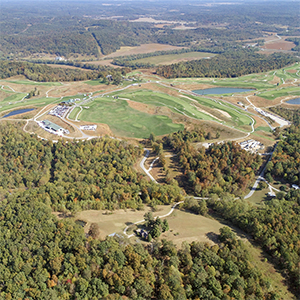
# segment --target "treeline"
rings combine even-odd
[[[163,139],[166,147],[170,147],[177,155],[179,164],[183,171],[182,184],[187,191],[191,191],[196,196],[206,197],[211,194],[215,194],[220,195],[227,192],[236,196],[241,196],[245,193],[247,188],[254,178],[256,173],[260,167],[262,163],[261,157],[243,150],[237,143],[232,142],[228,142],[220,144],[213,144],[206,151],[203,147],[196,150],[192,144],[180,134],[175,133]],[[199,136],[194,141],[204,141],[204,136]],[[193,141],[192,137],[189,141]]]
[[[208,207],[221,216],[240,228],[247,233],[252,235],[255,241],[272,257],[273,261],[283,272],[284,277],[288,279],[289,285],[292,289],[295,295],[299,295],[300,285],[299,263],[300,257],[299,231],[300,197],[300,190],[291,190],[285,195],[281,191],[275,199],[264,201],[265,205],[257,208],[250,204],[242,200],[234,200],[229,196],[225,196],[220,199],[217,196],[208,201]]]
[[[295,62],[298,59],[290,55],[279,53],[274,53],[268,56],[260,54],[248,49],[243,49],[245,50],[230,51],[207,60],[200,60],[189,62],[182,62],[175,64],[164,66],[159,66],[156,70],[156,74],[169,78],[190,77],[216,77],[220,78],[231,77],[237,77],[248,74],[269,71],[275,69],[279,69]]]
[[[270,107],[269,110],[279,115],[288,120],[289,120],[296,126],[300,125],[300,109],[293,109],[285,108],[281,106],[273,106],[275,107]]]
[[[123,74],[126,74],[126,69],[119,70],[111,68],[106,70],[107,69],[102,69],[90,67],[91,71],[83,71],[78,69],[56,68],[51,67],[44,64],[33,63],[23,62],[18,62],[6,61],[0,60],[0,78],[4,79],[7,78],[18,75],[24,75],[27,79],[35,81],[44,82],[76,81],[89,80],[100,78],[107,82],[106,75],[111,75],[113,83],[115,79],[119,79],[115,83],[118,84],[121,79]],[[80,66],[87,66],[83,64]]]
[[[293,184],[300,186],[300,176],[299,172],[300,168],[300,126],[293,125],[284,131],[281,139],[278,144],[270,162],[267,164],[266,173],[266,179],[272,182],[272,178],[281,180],[292,185]],[[298,116],[298,125],[300,120],[299,115]]]
[[[296,46],[291,49],[294,51],[300,51],[300,38],[287,38],[286,41],[288,41],[293,42]]]
[[[92,299],[104,299],[108,300],[126,298],[135,300],[148,299],[172,300],[183,299],[205,299],[209,300],[226,299],[278,299],[278,295],[270,287],[270,283],[250,261],[251,257],[245,245],[227,228],[220,228],[220,244],[212,246],[197,242],[190,244],[185,242],[179,251],[171,241],[154,242],[148,247],[140,244],[132,245],[126,239],[109,237],[102,241],[85,236],[82,228],[69,219],[58,220],[51,214],[51,210],[46,204],[36,201],[30,190],[19,193],[14,193],[1,200],[0,215],[0,295],[1,299]]]
[[[24,133],[12,125],[0,126],[0,193],[17,189],[30,189],[32,197],[41,202],[49,204],[54,210],[63,211],[69,210],[74,211],[85,209],[105,209],[112,210],[120,208],[127,208],[140,209],[145,203],[154,207],[159,204],[168,204],[183,200],[183,191],[176,185],[158,185],[148,181],[143,175],[136,172],[132,166],[136,159],[141,156],[143,152],[142,148],[133,146],[113,139],[96,139],[85,142],[64,143],[60,141],[54,144],[50,142],[41,141]]]
[[[18,56],[22,53],[23,57],[35,53],[46,53],[60,56],[69,57],[70,55],[79,54],[97,57],[98,55],[97,43],[91,34],[87,32],[74,32],[70,31],[65,33],[53,32],[48,33],[46,28],[43,34],[37,33],[38,34],[33,33],[29,37],[28,34],[22,35],[7,35],[2,32],[0,37],[5,47],[5,51],[9,53],[13,53]]]

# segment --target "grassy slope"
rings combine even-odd
[[[110,100],[103,98],[98,98],[89,105],[90,109],[83,109],[79,119],[86,121],[108,124],[114,133],[119,136],[123,136],[139,138],[148,138],[152,131],[155,135],[161,135],[184,129],[182,124],[174,124],[170,118],[166,116],[160,116],[152,115],[138,111],[130,107],[126,101],[120,100]]]

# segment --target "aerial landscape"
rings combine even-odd
[[[0,293],[0,299],[140,300],[144,299],[255,300],[299,299],[300,289],[300,45],[299,1],[287,0],[266,1],[246,0],[223,1],[193,0],[182,1],[134,0],[23,0],[3,0],[0,4]]]

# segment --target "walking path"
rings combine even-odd
[[[144,219],[142,220],[141,220],[129,225],[125,228],[123,232],[125,236],[126,235],[129,238],[135,236],[135,234],[134,233],[129,235],[127,233],[128,228],[133,225],[139,224],[140,223],[145,222],[145,219]],[[173,205],[171,209],[167,214],[160,216],[155,217],[154,219],[159,218],[157,217],[161,218],[164,218],[172,214],[177,205],[178,205],[184,202],[185,201],[180,201],[182,202],[178,202]]]

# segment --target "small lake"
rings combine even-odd
[[[35,108],[30,108],[28,109],[21,109],[12,111],[9,113],[3,116],[3,118],[5,118],[16,115],[25,113],[31,111],[35,110],[33,109]]]
[[[289,104],[300,105],[300,98],[295,98],[297,99],[292,99],[286,102],[287,103]]]
[[[247,92],[251,91],[255,91],[254,89],[236,88],[235,88],[217,87],[215,88],[211,88],[199,90],[193,90],[193,92],[198,94],[200,95],[217,94],[229,94]]]

